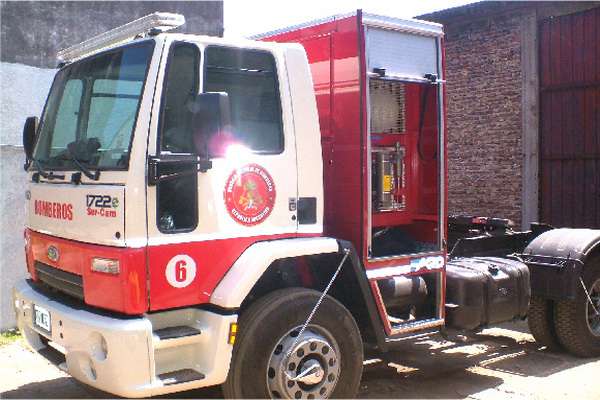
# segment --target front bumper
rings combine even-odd
[[[146,397],[219,384],[225,381],[229,368],[232,346],[227,343],[230,324],[237,321],[237,315],[221,315],[200,309],[180,309],[131,318],[103,314],[89,308],[64,304],[39,291],[29,281],[20,281],[13,290],[13,297],[18,326],[30,346],[36,351],[46,347],[42,337],[52,342],[65,355],[67,372],[81,382],[113,394],[126,397]],[[155,332],[160,329],[182,325],[192,326],[202,332],[198,335],[161,340]],[[162,380],[159,376],[186,369],[191,369],[204,375],[203,379],[173,384]],[[51,330],[47,332],[34,324],[33,305],[41,306],[50,313]]]

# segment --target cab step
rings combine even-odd
[[[164,340],[182,337],[189,336],[197,335],[202,334],[200,330],[196,328],[188,326],[177,326],[173,327],[169,327],[157,330],[153,333],[156,335],[162,340]]]
[[[156,330],[153,335],[154,348],[159,349],[180,346],[191,344],[197,342],[201,339],[201,330],[188,326],[177,326],[173,327],[169,327]]]
[[[161,374],[158,375],[158,377],[165,386],[170,385],[178,384],[205,379],[205,375],[192,369],[188,368]]]

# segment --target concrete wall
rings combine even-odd
[[[86,39],[156,11],[182,13],[186,18],[186,24],[177,30],[181,32],[223,36],[223,3],[219,1],[50,1],[46,2],[28,1],[1,1],[2,20],[0,50],[2,61],[52,68],[56,66],[56,52],[61,49],[80,42]]]
[[[1,1],[0,8],[1,41],[0,46],[0,186],[0,330],[14,326],[13,308],[10,299],[12,287],[17,280],[26,277],[23,247],[23,231],[25,219],[24,198],[26,175],[22,168],[24,160],[21,144],[22,127],[26,117],[40,114],[55,71],[56,61],[56,52],[62,48],[75,44],[95,35],[155,11],[177,12],[185,15],[187,23],[179,31],[220,36],[223,32],[223,5],[221,1],[191,2],[145,1],[141,2],[9,2]]]
[[[14,324],[13,310],[10,298],[11,288],[16,280],[26,277],[25,262],[23,247],[23,233],[25,217],[25,190],[26,174],[23,168],[24,156],[21,144],[22,130],[24,119],[28,116],[41,114],[45,99],[45,95],[49,90],[55,71],[51,69],[42,69],[25,65],[1,62],[0,67],[0,184],[1,191],[0,200],[0,270],[0,330],[10,327]]]

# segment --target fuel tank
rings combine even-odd
[[[529,305],[530,293],[530,274],[527,265],[521,262],[509,259],[492,257],[476,257],[472,258],[459,258],[449,261],[447,265],[446,298],[446,325],[451,328],[463,330],[475,330],[489,325],[526,317]]]

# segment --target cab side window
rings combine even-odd
[[[160,117],[159,148],[161,154],[170,153],[176,155],[190,154],[194,152],[192,136],[193,132],[189,108],[199,91],[199,75],[200,53],[198,47],[192,44],[180,42],[173,44],[170,53],[163,87],[162,106]],[[157,224],[160,231],[166,233],[188,232],[194,230],[198,224],[197,173],[187,173],[173,179],[159,182],[157,186]],[[189,172],[190,165],[185,163],[176,163],[171,167],[172,171],[163,171],[167,173]]]
[[[231,107],[232,133],[234,139],[255,152],[273,154],[281,153],[284,147],[280,98],[275,60],[272,54],[266,51],[230,48],[218,46],[209,46],[205,52],[205,75],[204,92],[228,92]]]
[[[162,151],[177,153],[193,153],[192,128],[189,116],[191,104],[199,92],[199,72],[200,54],[198,48],[194,45],[186,43],[177,43],[173,45],[167,67],[167,74],[165,82],[161,118],[161,140],[160,147]]]

